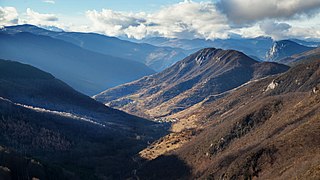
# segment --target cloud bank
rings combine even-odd
[[[17,11],[14,7],[0,7],[0,26],[4,26],[22,24],[31,24],[45,26],[59,26],[58,22],[59,18],[54,14],[44,14],[36,12],[29,8],[26,9],[26,12],[23,17],[20,16]]]
[[[9,25],[13,25],[17,24],[19,20],[18,19],[18,14],[17,10],[13,7],[0,7],[0,26]]]
[[[227,31],[229,28],[226,17],[216,10],[214,3],[206,2],[197,3],[190,1],[185,1],[169,6],[165,7],[154,13],[144,13],[146,12],[136,13],[118,12],[106,9],[99,12],[95,10],[90,10],[86,12],[86,16],[90,19],[93,24],[95,29],[104,29],[103,33],[114,36],[123,35],[140,39],[146,36],[155,36],[155,35],[167,37],[202,38],[208,38],[227,37]]]
[[[36,12],[29,8],[26,10],[27,20],[25,21],[30,22],[33,24],[39,24],[47,22],[51,22],[58,21],[58,17],[56,15],[52,14],[43,14]]]
[[[124,36],[138,39],[157,36],[172,38],[182,38],[186,39],[201,38],[209,39],[222,38],[227,38],[232,34],[236,33],[244,37],[270,36],[275,39],[292,38],[320,38],[320,0],[220,0],[216,3],[210,2],[194,2],[190,0],[186,0],[182,2],[165,6],[154,12],[127,12],[115,11],[110,9],[94,10],[88,10],[78,17],[78,19],[63,19],[67,17],[46,13],[40,13],[28,8],[25,13],[18,14],[17,10],[13,7],[0,7],[0,25],[31,24],[43,26],[54,26],[69,31],[94,32],[101,33],[110,36]],[[56,2],[51,0],[43,0],[48,1]]]
[[[269,19],[278,19],[287,20],[295,17],[301,15],[311,15],[315,13],[319,10],[320,6],[320,0],[220,0],[217,5],[222,12],[228,17],[228,19],[237,24],[248,23],[252,23],[260,20]]]
[[[286,23],[279,23],[271,21],[265,21],[260,24],[260,29],[266,34],[267,34],[272,37],[272,38],[277,40],[286,38],[286,34],[287,35],[289,31],[292,26]]]
[[[320,24],[312,24],[313,28],[307,27],[303,27],[309,30],[305,32],[301,31],[302,27],[297,26],[298,23],[287,23],[293,20],[297,20],[305,21],[314,15],[319,14],[320,4],[320,0],[221,0],[216,3],[208,2],[195,2],[186,0],[186,1],[161,8],[158,12],[148,13],[143,12],[139,13],[118,12],[106,9],[100,11],[92,10],[87,11],[86,15],[92,23],[95,30],[108,35],[115,36],[126,36],[139,39],[150,36],[157,36],[181,38],[205,38],[209,39],[220,38],[227,38],[231,32],[239,32],[243,35],[248,36],[255,36],[255,34],[271,36],[275,39],[297,36],[298,31],[302,36],[315,37],[319,35],[316,29],[320,29]]]

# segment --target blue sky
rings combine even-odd
[[[56,0],[52,1],[36,0],[0,0],[0,6],[11,6],[16,7],[19,11],[23,12],[28,8],[32,8],[33,10],[44,13],[54,13],[59,14],[72,15],[82,13],[88,10],[94,9],[99,10],[106,8],[107,9],[111,9],[117,11],[127,11],[138,12],[142,11],[147,12],[151,12],[156,10],[163,6],[165,6],[181,2],[181,0]],[[201,2],[198,0],[194,0],[194,2]],[[55,2],[51,3],[48,2]]]
[[[139,39],[147,37],[159,36],[173,38],[188,38],[186,39],[199,38],[211,39],[220,38],[227,38],[232,34],[238,34],[244,37],[269,36],[275,39],[296,38],[320,38],[320,0],[222,0],[133,0],[40,0],[0,0],[0,27],[19,24],[32,24],[40,26],[55,26],[68,31],[94,32],[104,34],[110,36],[125,36]]]

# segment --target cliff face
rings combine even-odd
[[[283,41],[278,41],[274,42],[272,46],[266,55],[266,60],[271,61],[276,61],[276,62],[284,58],[289,57],[295,54],[297,54],[308,51],[314,49],[314,47],[310,47],[301,45],[295,42],[288,40],[281,40]]]

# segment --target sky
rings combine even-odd
[[[210,1],[200,0],[88,0],[0,0],[0,27],[22,24],[31,24],[44,27],[49,26],[57,27],[67,31],[94,32],[111,36],[118,36],[140,39],[150,37],[163,37],[188,39],[199,38],[210,39],[223,38],[228,38],[235,34],[246,37],[269,36],[276,40],[282,39],[293,38],[305,39],[309,38],[320,39],[320,0],[212,0]]]

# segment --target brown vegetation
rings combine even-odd
[[[198,103],[210,96],[215,96],[235,88],[249,81],[270,75],[280,73],[286,71],[289,67],[275,63],[260,63],[240,52],[232,50],[226,50],[211,48],[205,48],[187,57],[164,71],[154,75],[148,76],[136,81],[113,88],[94,96],[95,99],[115,108],[143,117],[156,118],[168,116],[177,113]]]
[[[204,101],[196,105],[191,111],[187,109],[174,116],[183,119],[193,116],[193,124],[199,124],[195,131],[201,129],[200,133],[179,148],[164,155],[167,156],[175,156],[179,164],[189,167],[191,171],[181,175],[177,178],[188,179],[311,179],[320,179],[319,165],[320,157],[320,128],[320,94],[318,90],[320,86],[320,60],[314,60],[308,63],[301,64],[280,75],[267,78],[246,85],[215,101]],[[143,178],[147,178],[146,171],[151,172],[156,176],[163,171],[175,171],[163,156],[147,162],[137,173]],[[153,165],[153,161],[164,166],[165,170],[158,171]],[[272,83],[276,85],[268,89]]]

